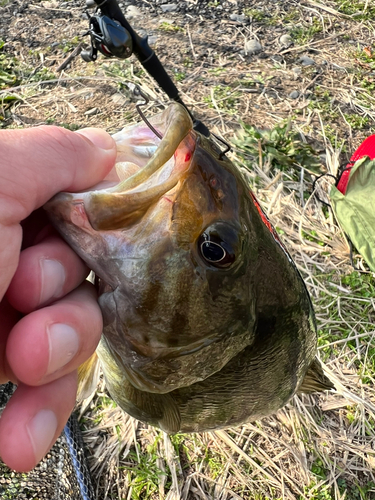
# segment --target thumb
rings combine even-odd
[[[114,164],[116,153],[115,142],[107,133],[99,129],[84,129],[77,132],[72,132],[63,128],[51,126],[43,126],[34,128],[21,130],[6,130],[0,131],[0,215],[0,223],[7,225],[16,223],[26,218],[30,213],[44,204],[55,194],[61,191],[79,191],[90,187],[104,178]]]

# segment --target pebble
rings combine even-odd
[[[296,90],[292,91],[289,95],[289,98],[293,99],[297,99],[298,98],[300,94],[298,90]]]
[[[246,40],[245,43],[244,49],[245,55],[250,55],[258,53],[262,51],[264,49],[263,48],[259,41],[255,39],[249,39],[251,40]]]
[[[158,20],[158,24],[160,25],[165,23],[169,24],[173,24],[176,22],[172,19],[163,17],[160,17]]]
[[[248,17],[244,15],[232,14],[231,13],[230,18],[231,20],[243,24],[247,22],[248,21]]]
[[[280,45],[284,47],[288,47],[292,45],[293,44],[293,40],[291,36],[289,34],[285,34],[281,36],[279,40]]]
[[[99,113],[99,109],[97,108],[91,108],[91,109],[85,112],[84,115],[87,116],[91,116]]]
[[[305,55],[301,57],[300,56],[299,62],[301,62],[302,66],[316,65],[314,64],[316,64],[315,60]]]
[[[157,35],[151,35],[149,36],[148,37],[148,42],[150,46],[151,46],[155,45],[156,41],[157,43],[158,37]]]
[[[113,95],[112,94],[111,98],[114,103],[118,105],[122,105],[126,104],[127,100],[125,96],[119,93],[117,93]]]
[[[294,80],[298,80],[300,77],[302,73],[302,71],[300,67],[296,67],[292,68],[292,69]]]
[[[126,10],[126,16],[124,17],[131,19],[135,18],[140,17],[142,16],[142,12],[137,7],[133,5],[129,5],[127,9]]]
[[[178,4],[171,3],[173,4],[165,4],[160,6],[161,10],[164,12],[174,12],[178,10]]]

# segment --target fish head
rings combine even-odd
[[[112,372],[124,377],[138,390],[162,394],[199,382],[218,372],[232,359],[256,341],[258,316],[265,301],[272,309],[273,285],[283,280],[284,296],[275,298],[275,302],[288,301],[288,287],[295,277],[285,273],[279,279],[275,274],[285,262],[285,253],[261,219],[259,210],[241,173],[213,142],[193,130],[191,119],[183,107],[175,103],[151,120],[152,129],[143,123],[128,127],[114,135],[118,151],[117,162],[114,169],[102,183],[82,193],[59,193],[45,207],[58,230],[98,277],[99,301],[104,319],[104,332],[101,349],[106,379],[110,378]]]

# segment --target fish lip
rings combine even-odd
[[[118,148],[118,160],[111,172],[108,179],[82,192],[70,194],[70,202],[75,206],[71,208],[71,216],[74,220],[75,225],[88,229],[88,222],[95,231],[119,229],[139,219],[151,205],[163,198],[165,194],[172,190],[189,169],[194,154],[197,136],[193,129],[192,121],[186,110],[181,105],[174,103],[160,115],[154,117],[159,120],[159,128],[164,134],[161,140],[156,136],[150,139],[150,131],[143,126],[131,127],[115,135]],[[142,140],[136,137],[137,130],[141,131],[146,139],[146,150],[150,143],[157,147],[142,169],[142,157],[139,164],[125,161],[135,167],[136,171],[121,180],[121,175],[115,176],[114,172],[120,163],[126,159],[126,153],[130,153],[130,157],[134,159],[136,155],[133,148],[141,148]],[[65,193],[61,193],[52,200],[56,206],[60,203],[64,204],[66,200]],[[48,203],[47,210],[51,209],[51,203]],[[65,212],[64,219],[69,220]]]

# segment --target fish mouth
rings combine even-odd
[[[149,207],[157,202],[183,178],[188,171],[195,151],[196,135],[192,130],[193,124],[190,116],[185,108],[177,103],[171,103],[165,111],[149,120],[153,127],[160,134],[160,138],[144,124],[127,127],[113,136],[117,144],[117,157],[115,166],[102,182],[81,193],[59,193],[46,206],[47,211],[60,213],[67,220],[84,229],[105,230],[113,230],[125,227],[139,219]],[[167,201],[172,201],[167,197]]]

